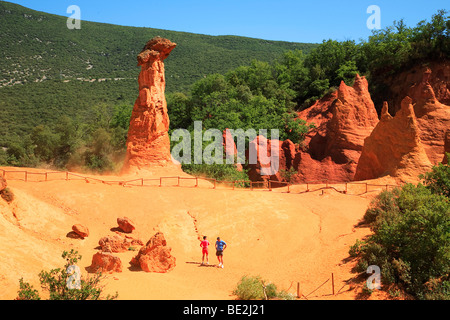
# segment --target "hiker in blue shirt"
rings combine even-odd
[[[227,244],[222,240],[218,236],[216,243],[215,242],[216,251],[216,255],[218,259],[219,263],[218,267],[224,268],[223,263],[223,251],[227,248]]]

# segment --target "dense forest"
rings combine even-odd
[[[375,30],[369,38],[360,42],[348,41],[325,40],[313,49],[303,50],[297,48],[285,50],[275,58],[267,60],[255,59],[227,71],[205,74],[188,87],[180,86],[178,90],[168,90],[167,98],[172,131],[181,127],[192,131],[194,121],[202,121],[204,130],[211,129],[280,129],[280,139],[289,139],[299,144],[309,129],[303,121],[295,120],[296,112],[308,107],[317,99],[336,88],[342,80],[351,85],[356,73],[368,77],[372,96],[383,91],[382,77],[405,70],[416,64],[447,58],[450,53],[450,22],[447,11],[441,10],[428,21],[423,21],[410,28],[401,20],[382,30]],[[66,83],[45,87],[50,80],[27,86],[2,87],[0,93],[4,99],[0,103],[3,123],[23,128],[20,135],[12,136],[4,144],[6,148],[0,150],[0,165],[37,166],[43,163],[58,168],[75,167],[101,171],[117,169],[117,161],[123,157],[129,119],[136,94],[136,88],[129,91],[119,82],[110,81],[91,83],[80,81],[76,91]],[[197,174],[205,173],[220,178],[236,175],[245,179],[245,172],[237,172],[228,166],[206,168],[203,164],[183,166],[186,171]],[[17,116],[14,109],[4,107],[6,102],[15,100],[16,105],[27,105],[27,117],[35,119],[54,119],[50,122],[36,123],[27,130],[26,126],[33,122]],[[44,98],[48,101],[47,109],[35,108],[33,104]],[[86,93],[99,96],[99,102],[90,106]],[[67,101],[79,103],[79,108],[62,108]],[[170,84],[171,61],[176,59],[175,53],[167,61]],[[200,59],[205,53],[200,52],[192,60]],[[176,34],[168,36],[176,41]],[[20,88],[20,95],[12,91]],[[135,29],[123,29],[129,32]],[[108,94],[114,92],[113,98]]]

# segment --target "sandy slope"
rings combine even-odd
[[[364,196],[343,195],[332,190],[299,194],[264,191],[209,189],[207,182],[202,182],[199,188],[159,187],[126,187],[98,182],[68,181],[28,182],[8,180],[9,186],[16,196],[15,201],[9,205],[0,198],[0,275],[0,299],[13,299],[17,296],[18,280],[21,277],[38,287],[38,274],[41,270],[60,267],[64,264],[60,253],[75,247],[83,257],[80,266],[85,276],[100,238],[112,233],[111,229],[117,227],[116,217],[128,216],[138,225],[133,235],[145,242],[158,231],[163,232],[177,261],[176,269],[166,274],[151,274],[140,271],[131,271],[129,262],[136,252],[117,253],[124,266],[123,272],[107,276],[106,293],[119,292],[119,299],[181,299],[196,300],[235,299],[232,292],[242,275],[258,275],[276,284],[278,288],[295,294],[298,281],[303,295],[309,294],[334,274],[337,296],[331,296],[331,280],[307,298],[312,299],[355,299],[355,294],[345,282],[355,276],[350,271],[355,262],[346,260],[349,246],[369,233],[369,229],[353,227],[362,217],[374,193]],[[201,253],[198,240],[198,235],[207,235],[212,244],[218,235],[230,246],[225,252],[225,268],[200,267]],[[83,240],[68,238],[67,234],[76,222],[89,227],[90,236]],[[210,264],[216,264],[216,257],[211,249]],[[112,180],[122,178],[104,177]]]

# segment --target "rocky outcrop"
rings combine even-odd
[[[265,136],[259,135],[254,140],[250,141],[249,145],[249,149],[247,153],[247,159],[249,159],[249,169],[248,173],[250,180],[257,181],[272,180],[271,177],[275,176],[280,173],[271,165],[278,163],[279,153],[281,142],[278,140],[268,140]],[[277,162],[272,164],[271,157]],[[275,142],[279,147],[274,148]]]
[[[89,267],[89,271],[95,273],[99,272],[111,274],[112,273],[118,273],[122,272],[122,267],[123,269],[122,263],[120,258],[111,254],[107,252],[97,252],[92,259],[91,266]]]
[[[298,117],[304,120],[309,124],[314,124],[315,128],[309,131],[304,141],[300,146],[290,140],[284,141],[278,141],[278,150],[273,150],[274,141],[260,136],[250,143],[250,150],[253,148],[257,150],[261,148],[267,149],[267,156],[278,155],[279,163],[277,172],[264,175],[261,171],[270,167],[273,163],[262,161],[258,152],[257,163],[249,166],[249,178],[253,181],[261,181],[268,180],[284,182],[299,183],[329,180],[337,182],[345,182],[353,180],[357,164],[363,148],[364,140],[372,131],[379,121],[377,113],[369,92],[367,78],[356,75],[353,87],[349,87],[343,81],[336,91],[325,96],[309,108],[299,113]]]
[[[230,132],[228,128],[223,131],[222,139],[222,143],[224,150],[224,163],[225,163],[228,157],[232,158],[232,162],[234,163],[235,168],[239,171],[243,171],[243,167],[238,158],[238,152],[235,141],[233,136]]]
[[[117,221],[119,229],[126,233],[132,233],[135,229],[135,225],[133,221],[127,217],[119,218],[121,217],[117,218]]]
[[[149,41],[137,58],[141,71],[139,77],[139,96],[136,101],[131,117],[127,143],[127,152],[125,161],[122,172],[127,173],[134,170],[157,166],[166,166],[172,164],[170,149],[170,141],[168,133],[170,122],[167,109],[167,104],[165,96],[165,85],[166,87],[164,61],[176,46],[176,44],[166,39],[156,37]]]
[[[442,60],[428,62],[426,67],[419,64],[403,72],[395,74],[391,76],[384,76],[380,80],[384,82],[385,87],[388,91],[386,95],[383,99],[388,101],[390,114],[394,115],[401,108],[401,102],[406,95],[412,98],[414,103],[415,98],[413,93],[411,92],[411,88],[422,82],[424,69],[427,69],[431,71],[428,80],[437,100],[446,105],[450,105],[450,61],[441,59]]]
[[[116,233],[116,234],[103,237],[99,240],[99,245],[103,252],[112,252],[117,253],[124,252],[128,251],[131,247],[140,246],[144,245],[142,241],[129,236]]]
[[[445,105],[438,100],[430,81],[432,74],[431,69],[426,68],[423,73],[422,81],[410,88],[409,92],[414,104],[414,110],[420,131],[420,137],[428,157],[432,164],[435,165],[443,160],[447,128],[450,128],[450,106]]]
[[[408,92],[412,97],[407,96],[401,103],[401,109],[392,117],[389,112],[387,103],[384,104],[380,122],[365,143],[355,176],[355,180],[363,180],[377,178],[384,175],[390,175],[403,181],[414,182],[418,180],[418,176],[431,169],[431,167],[445,160],[445,151],[448,146],[448,133],[450,126],[450,107],[439,102],[431,84],[431,69],[425,68],[423,72],[421,81],[411,86]]]
[[[367,180],[389,175],[398,178],[404,182],[412,182],[417,180],[419,174],[428,170],[433,166],[427,156],[425,149],[420,137],[420,128],[416,118],[411,98],[407,97],[402,101],[402,107],[393,118],[388,111],[388,104],[384,103],[380,121],[369,137],[365,141],[364,148],[359,161],[355,175],[355,180]]]
[[[83,239],[89,236],[89,229],[83,225],[79,224],[75,224],[77,225],[73,225],[72,228],[73,232],[75,232],[79,237]]]
[[[254,152],[256,156],[256,163],[250,163],[248,166],[248,175],[251,181],[262,181],[266,183],[266,186],[269,180],[277,182],[286,182],[287,178],[286,173],[291,169],[296,149],[295,144],[290,140],[281,141],[274,139],[268,139],[261,135],[250,142],[249,151],[246,158],[250,159],[250,152]]]
[[[167,246],[167,243],[162,233],[158,232],[148,241],[146,245],[142,247],[137,255],[131,260],[130,264],[141,269],[146,272],[165,273],[171,271],[176,265],[176,259],[171,254],[171,248]]]
[[[313,106],[299,113],[299,118],[313,124],[317,127],[309,132],[300,151],[296,153],[293,163],[294,170],[298,172],[292,179],[296,183],[321,180],[329,180],[339,182],[352,181],[356,171],[356,167],[364,145],[364,139],[368,137],[379,121],[377,113],[369,92],[367,78],[356,75],[353,87],[349,87],[343,81],[337,91],[324,97],[316,102]]]

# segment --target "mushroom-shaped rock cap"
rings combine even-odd
[[[163,60],[167,58],[171,52],[177,45],[169,40],[161,37],[156,37],[148,41],[141,52],[138,56],[138,65],[141,65],[149,61],[151,57],[158,58],[161,60]]]

